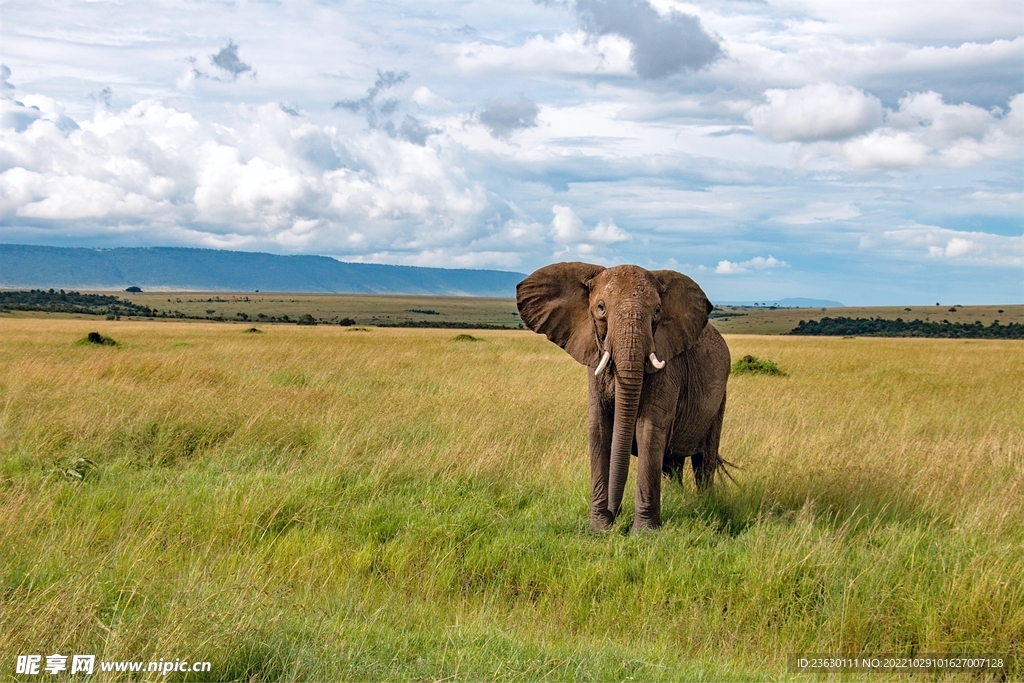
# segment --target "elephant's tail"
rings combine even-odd
[[[699,488],[706,488],[712,484],[717,474],[721,473],[733,483],[737,483],[730,470],[739,470],[741,467],[723,458],[719,452],[720,437],[724,418],[726,400],[723,396],[718,412],[705,438],[699,463],[695,459],[694,468]]]
[[[735,484],[737,483],[730,470],[731,469],[740,470],[744,468],[727,460],[719,454],[717,457],[718,461],[716,471],[716,473],[720,473],[726,477]]]

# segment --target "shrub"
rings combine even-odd
[[[461,342],[472,342],[483,341],[483,339],[476,337],[472,335],[463,333],[456,336],[452,338],[452,341]]]
[[[98,332],[90,332],[87,336],[79,340],[77,343],[82,345],[89,344],[112,346],[116,346],[117,342],[111,338],[102,335]]]
[[[356,322],[353,318],[345,317],[338,321],[339,326],[352,326],[356,324]]]
[[[782,376],[786,375],[773,360],[761,359],[751,355],[746,355],[732,363],[731,374],[737,375],[744,374],[760,374]]]
[[[244,333],[247,333],[258,334],[263,332],[259,329],[255,327],[251,327],[246,330],[244,330]]]
[[[304,314],[298,319],[297,324],[300,325],[316,325],[318,321],[316,321],[311,314]]]

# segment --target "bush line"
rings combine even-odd
[[[877,318],[870,319],[839,317],[835,318],[825,317],[818,321],[800,321],[797,327],[790,331],[788,335],[820,336],[920,337],[937,338],[1004,339],[1024,339],[1024,324],[1012,323],[1003,326],[997,321],[986,327],[979,321],[973,323],[927,322],[916,319],[910,323],[899,318],[892,320]]]

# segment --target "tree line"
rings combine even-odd
[[[156,316],[157,312],[147,307],[109,295],[89,294],[82,294],[76,291],[51,290],[6,291],[0,292],[0,311],[38,311],[97,315]]]
[[[797,327],[787,334],[793,335],[816,336],[855,336],[900,337],[962,338],[979,339],[1024,339],[1024,324],[1012,323],[1005,325],[1000,324],[998,320],[986,327],[979,321],[972,323],[928,322],[917,319],[908,322],[899,317],[894,320],[878,318],[869,318],[826,317],[816,321],[800,321]]]
[[[176,310],[165,310],[154,309],[109,295],[93,294],[82,294],[77,291],[51,290],[0,291],[0,312],[19,311],[31,311],[96,315],[105,315],[109,319],[130,316],[168,319],[177,319],[274,323],[290,323],[302,325],[333,324],[352,326],[358,324],[355,319],[347,317],[328,320],[305,314],[297,318],[290,317],[286,314],[276,316],[259,313],[252,315],[240,312],[233,318],[213,314],[208,311],[208,316],[192,315]],[[367,323],[379,327],[474,329],[516,329],[516,323],[507,325],[450,321],[424,321],[379,319],[375,316]],[[439,315],[436,311],[416,311],[410,312]],[[520,322],[517,329],[523,329]]]

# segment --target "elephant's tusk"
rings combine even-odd
[[[665,361],[660,361],[653,350],[649,356],[649,359],[656,370],[660,370],[664,368],[666,363]]]
[[[610,351],[605,351],[595,371],[595,376],[599,375],[605,368],[610,358]]]

